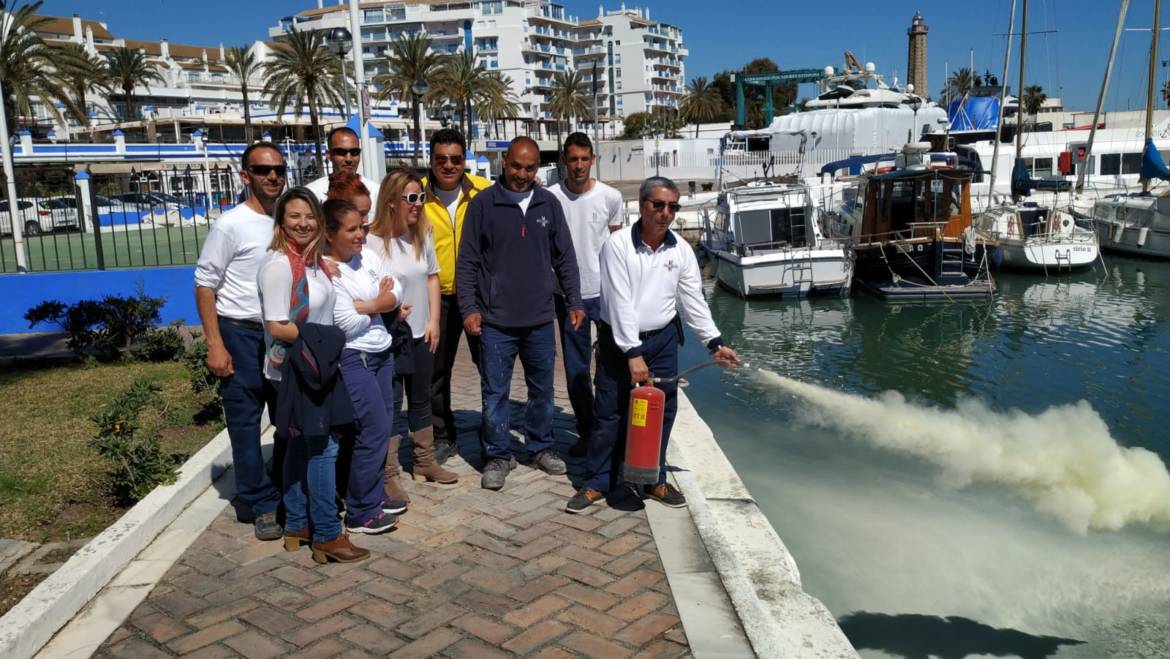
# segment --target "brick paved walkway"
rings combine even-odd
[[[251,526],[237,523],[230,505],[190,547],[146,599],[96,653],[104,657],[198,656],[263,658],[280,656],[509,657],[678,657],[690,653],[644,511],[624,512],[600,506],[589,515],[567,515],[562,508],[573,490],[567,479],[520,466],[499,493],[479,489],[479,473],[461,458],[447,464],[462,475],[458,487],[445,487],[407,482],[413,505],[393,533],[355,538],[355,543],[372,550],[374,556],[360,563],[315,565],[307,548],[286,554],[280,542],[261,543],[253,539]],[[480,462],[475,431],[479,417],[478,378],[462,346],[456,391],[461,454],[476,465]],[[572,420],[558,364],[557,435],[564,444],[572,441]],[[518,364],[512,399],[523,398],[522,371]],[[522,406],[513,403],[513,426],[521,421]]]

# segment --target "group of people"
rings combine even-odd
[[[481,378],[482,488],[500,490],[519,461],[557,476],[567,471],[553,438],[553,378],[558,330],[578,438],[570,453],[585,460],[585,476],[565,510],[577,513],[621,490],[620,461],[631,385],[674,376],[684,320],[724,367],[738,363],[736,352],[722,343],[704,298],[694,253],[669,228],[679,207],[679,190],[668,178],[648,178],[639,190],[640,220],[627,228],[622,195],[590,175],[595,156],[589,137],[575,132],[563,144],[564,181],[545,187],[536,177],[541,155],[534,140],[518,136],[503,155],[503,171],[495,184],[465,171],[466,143],[459,131],[444,128],[430,136],[430,167],[423,178],[406,169],[391,170],[379,184],[359,175],[360,139],[348,128],[337,128],[327,136],[332,176],[287,190],[287,167],[277,146],[261,141],[244,150],[240,173],[248,198],[212,224],[196,268],[195,296],[208,347],[207,367],[222,379],[220,388],[231,442],[241,519],[249,517],[259,540],[283,540],[288,551],[309,544],[315,562],[362,560],[369,552],[351,543],[349,534],[379,534],[393,529],[411,501],[401,481],[399,446],[409,439],[413,448],[409,471],[415,479],[451,486],[459,477],[441,465],[457,451],[451,379],[462,333]],[[685,506],[685,497],[665,479],[665,451],[676,407],[676,386],[664,383],[666,402],[659,480],[641,493],[670,506]],[[522,444],[510,434],[509,389],[517,356],[523,366],[528,391]],[[266,405],[276,432],[270,470],[261,455],[261,416]],[[594,325],[597,331],[595,376],[591,379]]]

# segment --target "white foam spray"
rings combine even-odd
[[[953,411],[914,404],[893,390],[872,398],[840,392],[761,370],[756,375],[763,384],[792,393],[813,406],[801,419],[823,427],[836,429],[874,446],[919,457],[941,468],[946,482],[958,488],[974,483],[1000,484],[1023,494],[1040,511],[1053,515],[1079,534],[1091,530],[1117,530],[1131,524],[1144,524],[1162,531],[1170,530],[1170,474],[1159,457],[1147,449],[1122,447],[1110,434],[1107,425],[1086,401],[1051,407],[1033,416],[1018,410],[998,412],[975,400],[961,401]]]

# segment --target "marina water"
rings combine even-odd
[[[733,374],[702,370],[691,378],[688,395],[798,561],[806,589],[824,601],[864,656],[1170,657],[1170,375],[1170,264],[1106,256],[1107,267],[1059,277],[999,273],[1000,293],[991,303],[893,306],[869,298],[745,301],[719,289],[708,292],[718,325],[753,368]],[[683,366],[703,359],[703,348],[691,339],[683,349]]]

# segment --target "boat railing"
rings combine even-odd
[[[929,242],[939,238],[945,239],[943,232],[947,224],[946,222],[916,222],[907,224],[908,228],[860,235],[853,245],[855,247],[870,247],[891,242]]]

